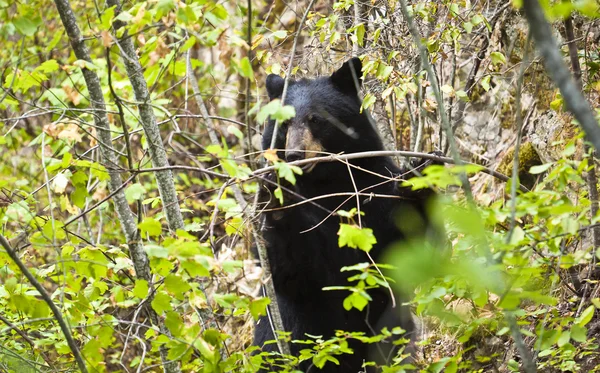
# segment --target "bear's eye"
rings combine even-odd
[[[309,114],[307,117],[307,122],[308,122],[313,124],[318,122],[318,118],[314,115],[313,114]]]

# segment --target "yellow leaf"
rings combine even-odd
[[[274,162],[278,160],[279,159],[277,155],[277,153],[275,149],[267,149],[263,154],[264,157],[268,160],[272,162]]]

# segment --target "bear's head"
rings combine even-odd
[[[320,77],[313,79],[290,80],[284,103],[295,108],[296,116],[280,125],[274,147],[279,150],[279,156],[287,161],[292,161],[324,155],[328,153],[351,153],[384,149],[382,143],[365,110],[361,112],[361,101],[358,94],[361,84],[360,80],[362,65],[358,58],[352,58],[330,76]],[[269,100],[281,99],[284,86],[284,78],[270,73],[265,81]],[[269,149],[275,126],[275,120],[269,120],[263,136],[263,149]]]

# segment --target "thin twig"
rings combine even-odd
[[[287,163],[290,165],[301,166],[315,163],[326,162],[343,161],[350,160],[374,157],[396,156],[407,157],[418,157],[422,158],[450,164],[456,164],[454,159],[446,157],[441,157],[433,154],[402,151],[370,151],[347,154],[330,154],[326,156],[309,158]],[[505,182],[510,181],[509,177],[501,173],[480,165],[474,163],[466,162],[461,160],[461,164],[480,167],[481,171]],[[217,173],[201,168],[191,166],[177,165],[172,165],[168,168],[175,169],[179,169],[193,171],[202,172],[228,178],[229,176]],[[256,170],[249,174],[247,178],[252,178],[272,171],[276,168],[273,166],[267,166]],[[140,173],[147,172],[156,172],[163,168],[150,168],[135,170],[122,170],[125,172],[136,172]],[[523,192],[527,192],[530,190],[521,184],[518,189]]]
[[[509,243],[511,239],[516,223],[517,193],[518,177],[520,164],[519,163],[519,150],[520,150],[523,125],[521,98],[523,81],[529,55],[529,47],[531,40],[531,34],[528,34],[527,40],[525,44],[525,53],[517,82],[515,102],[516,116],[517,136],[513,154],[514,154],[511,189],[511,214],[510,227],[506,238],[506,242]]]

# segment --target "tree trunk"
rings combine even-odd
[[[150,101],[150,96],[145,79],[143,75],[143,69],[140,63],[134,47],[133,40],[126,31],[118,41],[122,57],[127,73],[128,77],[131,82],[140,115],[141,123],[147,138],[152,165],[157,168],[168,168],[156,172],[156,178],[168,225],[171,231],[183,228],[184,225],[174,184],[172,171],[168,169],[169,164],[155,116]],[[116,6],[116,14],[120,13],[121,5],[118,0],[107,0],[108,6]],[[123,22],[116,20],[113,24],[115,31],[124,26]]]
[[[93,70],[82,68],[82,72],[88,89],[92,108],[94,112],[93,116],[99,139],[100,151],[103,162],[107,165],[110,178],[109,183],[110,192],[116,191],[113,197],[116,212],[127,241],[131,258],[138,278],[146,280],[151,285],[150,268],[148,258],[142,244],[134,215],[129,206],[122,185],[122,178],[117,170],[118,162],[117,154],[112,146],[112,141],[108,118],[106,112],[106,107],[99,78]],[[74,14],[68,0],[54,0],[75,54],[78,59],[92,63],[88,48],[86,47]],[[152,296],[146,302],[146,310],[153,325],[158,326],[161,332],[169,335],[169,330],[160,321],[157,315],[150,305]],[[167,364],[167,349],[161,346],[160,353],[166,373],[175,373],[180,371],[176,363]],[[152,289],[148,294],[153,294]]]

